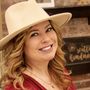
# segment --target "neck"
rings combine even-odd
[[[37,81],[42,85],[48,90],[60,90],[55,88],[57,88],[57,87],[50,76],[49,72],[48,71],[48,63],[46,64],[47,63],[41,64],[39,62],[39,66],[38,64],[28,65],[27,66],[26,72],[25,73],[29,75]]]
[[[43,64],[39,62],[37,63],[35,63],[31,64],[30,62],[30,66],[28,63],[27,68],[30,69],[31,72],[36,74],[39,75],[45,76],[49,75],[48,70],[48,62],[44,62]]]
[[[40,69],[42,68],[36,68],[32,69],[28,66],[27,65],[27,69],[28,75],[29,75],[34,78],[37,79],[38,78],[39,79],[44,81],[51,82],[51,78],[49,72],[48,73],[48,68],[45,69],[45,68]],[[39,78],[39,77],[40,77],[41,78]],[[37,80],[37,81],[38,81],[39,80]]]

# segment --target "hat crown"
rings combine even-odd
[[[8,31],[9,34],[24,28],[25,30],[25,27],[29,27],[29,25],[33,25],[34,21],[36,24],[37,22],[42,20],[50,16],[49,15],[33,0],[30,1],[26,1],[18,3],[13,5],[8,8],[5,14],[5,19]]]

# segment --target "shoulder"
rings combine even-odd
[[[25,89],[26,87],[26,90],[47,90],[42,86],[36,81],[31,77],[25,74],[23,74],[24,80],[23,85]],[[14,87],[13,83],[9,83],[11,84],[6,85],[4,89],[5,90],[14,90],[18,90],[14,88],[16,87]],[[21,89],[19,85],[16,86],[20,88],[19,90],[23,90],[22,87]]]
[[[5,90],[16,90],[13,85],[14,84],[9,84],[5,86],[4,89]]]
[[[71,83],[67,90],[76,90],[76,88],[75,84],[74,84],[71,76],[69,75],[68,75],[65,77],[71,81]],[[64,69],[65,73],[66,73],[70,74],[69,73],[68,71],[65,67],[65,71]]]
[[[68,88],[67,90],[76,90],[76,86],[72,83]]]
[[[28,88],[30,90],[46,90],[40,83],[30,76],[26,75],[28,74],[23,74],[24,76],[24,86]]]

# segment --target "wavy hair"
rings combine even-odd
[[[23,85],[24,81],[24,77],[23,77],[22,73],[26,68],[25,60],[24,55],[24,48],[25,42],[27,35],[28,34],[30,30],[26,29],[28,30],[26,30],[23,32],[19,34],[13,39],[10,41],[9,42],[4,48],[3,53],[4,57],[5,57],[3,61],[5,62],[3,63],[4,71],[2,77],[0,81],[0,83],[3,87],[8,84],[13,83],[13,86],[18,90],[17,84],[24,90],[25,90],[25,87]],[[61,48],[62,48],[63,44],[62,38],[60,33],[58,29],[60,29],[54,22],[53,24],[50,20],[50,22],[54,29],[57,35],[58,41],[58,48],[56,52],[54,60],[51,60],[49,63],[48,67],[49,73],[52,79],[56,84],[58,87],[61,86],[62,86],[64,90],[66,90],[66,89],[71,82],[71,80],[67,77],[69,77],[69,73],[67,72],[65,72],[65,62],[66,62],[64,58],[64,53]]]

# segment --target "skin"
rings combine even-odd
[[[57,37],[57,36],[54,30],[49,21],[46,21],[42,22],[30,28],[30,34],[27,36],[24,49],[25,51],[25,57],[26,63],[28,68],[31,69],[32,74],[33,73],[37,76],[36,78],[34,75],[33,75],[27,70],[23,73],[27,73],[26,74],[31,76],[39,82],[43,83],[37,78],[38,76],[39,77],[43,80],[46,80],[44,81],[49,82],[51,78],[50,77],[49,73],[48,72],[48,64],[51,59],[52,61],[54,57],[58,46]]]

